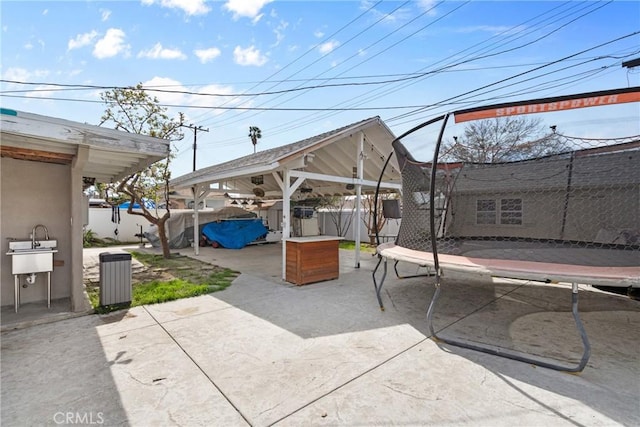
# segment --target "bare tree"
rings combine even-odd
[[[160,107],[158,99],[150,96],[145,91],[140,83],[136,87],[110,90],[100,94],[106,105],[106,109],[99,124],[112,123],[116,129],[132,133],[143,134],[172,141],[182,140],[183,135],[180,128],[183,122],[183,116],[180,112],[178,119],[169,118],[164,107]],[[127,213],[142,216],[157,227],[164,258],[170,258],[170,249],[165,230],[165,223],[170,216],[169,201],[169,188],[170,172],[169,167],[171,155],[165,159],[157,162],[143,170],[132,174],[118,183],[110,184],[111,189],[119,196],[125,195],[130,201]],[[152,199],[157,207],[159,201],[164,201],[166,205],[166,211],[161,217],[157,210],[151,211],[145,202]],[[134,204],[140,206],[141,211],[133,211]]]
[[[326,209],[332,222],[336,228],[336,232],[339,236],[344,237],[348,231],[351,225],[355,207],[353,204],[348,204],[346,198],[339,196],[334,196],[330,197],[321,197],[318,202],[318,207]],[[343,213],[347,211],[347,216],[346,221],[343,221]]]
[[[374,195],[365,195],[362,199],[362,206],[364,211],[364,215],[362,219],[367,229],[371,245],[375,242],[375,235],[381,231],[385,225],[387,220],[383,213],[383,201],[392,198],[397,197],[396,195],[386,194],[379,194],[377,201],[377,214],[375,217],[376,221],[374,223],[374,213],[375,199]],[[375,228],[377,223],[377,229]]]
[[[440,160],[445,161],[459,161],[481,163],[491,163],[521,160],[543,156],[568,151],[567,146],[560,140],[555,132],[555,126],[551,127],[552,131],[548,131],[539,118],[534,118],[519,116],[490,119],[473,122],[466,126],[463,135],[446,142],[442,145]]]
[[[249,136],[254,148],[254,155],[256,152],[256,147],[259,139],[262,137],[260,128],[259,128],[255,126],[250,126],[249,129]]]

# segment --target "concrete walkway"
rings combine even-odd
[[[586,288],[580,292],[580,311],[592,344],[592,358],[581,375],[571,375],[436,343],[428,338],[424,312],[434,289],[429,278],[399,280],[390,275],[384,294],[387,311],[379,311],[371,281],[375,258],[364,254],[360,269],[353,268],[352,252],[341,251],[341,274],[338,280],[298,287],[280,281],[280,244],[248,247],[240,251],[203,248],[199,259],[242,271],[230,288],[214,294],[162,304],[140,307],[103,316],[86,316],[4,333],[1,337],[1,425],[6,426],[76,424],[152,426],[178,425],[229,426],[401,425],[558,426],[640,425],[640,302]],[[530,285],[512,282],[484,283],[451,279],[444,283],[440,309],[433,321],[443,335],[493,343],[554,358],[579,358],[580,344],[569,313],[570,289],[562,286]]]

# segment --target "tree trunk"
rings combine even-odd
[[[162,248],[163,256],[166,259],[170,258],[170,249],[168,239],[165,230],[165,224],[170,216],[170,212],[167,208],[167,212],[163,216],[159,218],[151,214],[144,206],[142,202],[132,197],[130,203],[127,213],[133,215],[137,215],[142,216],[152,224],[156,225],[158,229],[158,233]],[[133,206],[135,202],[138,202],[142,208],[142,212],[137,212],[133,211]]]
[[[163,217],[158,220],[157,225],[159,237],[160,238],[163,255],[164,258],[166,259],[170,258],[170,249],[168,239],[166,235],[165,229],[165,225],[167,217]]]

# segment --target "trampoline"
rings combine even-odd
[[[454,345],[562,371],[581,372],[589,360],[591,347],[578,310],[578,284],[623,288],[640,288],[640,135],[622,141],[574,139],[561,152],[497,163],[438,162],[443,136],[449,116],[477,117],[479,111],[505,111],[510,105],[499,105],[444,115],[420,124],[393,141],[393,150],[384,165],[385,169],[394,154],[402,177],[401,209],[403,218],[395,242],[377,243],[378,262],[372,275],[379,306],[384,311],[381,290],[388,272],[387,262],[392,261],[398,278],[429,276],[435,277],[435,290],[427,311],[427,322],[432,338]],[[571,311],[584,348],[578,364],[555,363],[538,356],[523,354],[485,344],[467,342],[440,336],[434,330],[432,321],[442,287],[441,279],[452,273],[460,273],[489,278],[505,278],[552,284],[561,283],[571,284]],[[417,161],[401,141],[408,136],[437,121],[442,123],[432,162]],[[398,273],[398,262],[406,262],[426,269],[425,274],[408,276]],[[602,93],[530,101],[535,105],[596,96]],[[634,94],[633,100],[640,99],[639,87],[616,91]]]

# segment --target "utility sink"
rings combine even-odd
[[[6,254],[12,257],[12,274],[27,274],[53,271],[53,254],[57,252],[57,240],[53,239],[37,241],[37,246],[34,246],[32,241],[21,241],[15,240],[9,242],[9,250]]]

